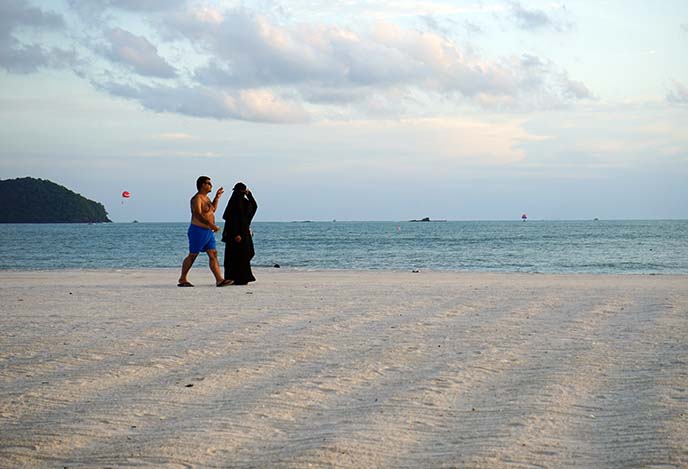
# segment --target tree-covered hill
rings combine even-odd
[[[103,205],[88,199],[64,187],[50,181],[27,177],[15,179],[0,180],[0,223],[88,223],[111,222]]]

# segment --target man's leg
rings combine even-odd
[[[181,272],[181,275],[179,279],[179,284],[188,283],[187,275],[191,268],[195,260],[199,253],[189,253],[187,257],[183,260]]]
[[[210,269],[215,277],[216,283],[217,284],[223,283],[224,279],[221,273],[217,256],[217,249],[208,249],[207,252],[209,259],[209,265]]]

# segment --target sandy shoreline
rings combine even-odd
[[[147,466],[186,467],[320,467],[688,467],[688,276],[503,274],[427,272],[303,272],[257,269],[258,282],[244,287],[215,288],[206,266],[195,266],[190,277],[196,288],[175,288],[178,270],[0,272],[0,467]]]

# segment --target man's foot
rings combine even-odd
[[[182,282],[180,281],[177,286],[180,287],[194,287],[194,285],[187,281]]]
[[[216,284],[217,287],[222,287],[231,285],[235,282],[232,281],[234,280],[226,279],[221,282]]]

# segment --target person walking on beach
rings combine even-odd
[[[206,176],[201,176],[196,180],[197,192],[190,200],[191,212],[191,221],[187,232],[189,243],[189,253],[182,263],[181,275],[178,282],[178,287],[193,287],[194,285],[189,282],[187,276],[196,258],[201,251],[206,252],[209,258],[209,266],[215,278],[217,288],[233,284],[231,280],[225,280],[221,274],[217,256],[216,243],[214,233],[220,229],[215,223],[215,214],[220,198],[224,192],[222,186],[218,189],[212,202],[208,196],[212,189],[212,184],[210,178]]]
[[[226,222],[223,231],[222,240],[225,244],[224,273],[226,279],[231,279],[235,285],[243,285],[256,280],[252,273],[250,262],[255,253],[250,226],[252,220],[257,210],[257,204],[251,192],[244,183],[239,182],[234,186],[232,195],[223,214],[223,218]]]

